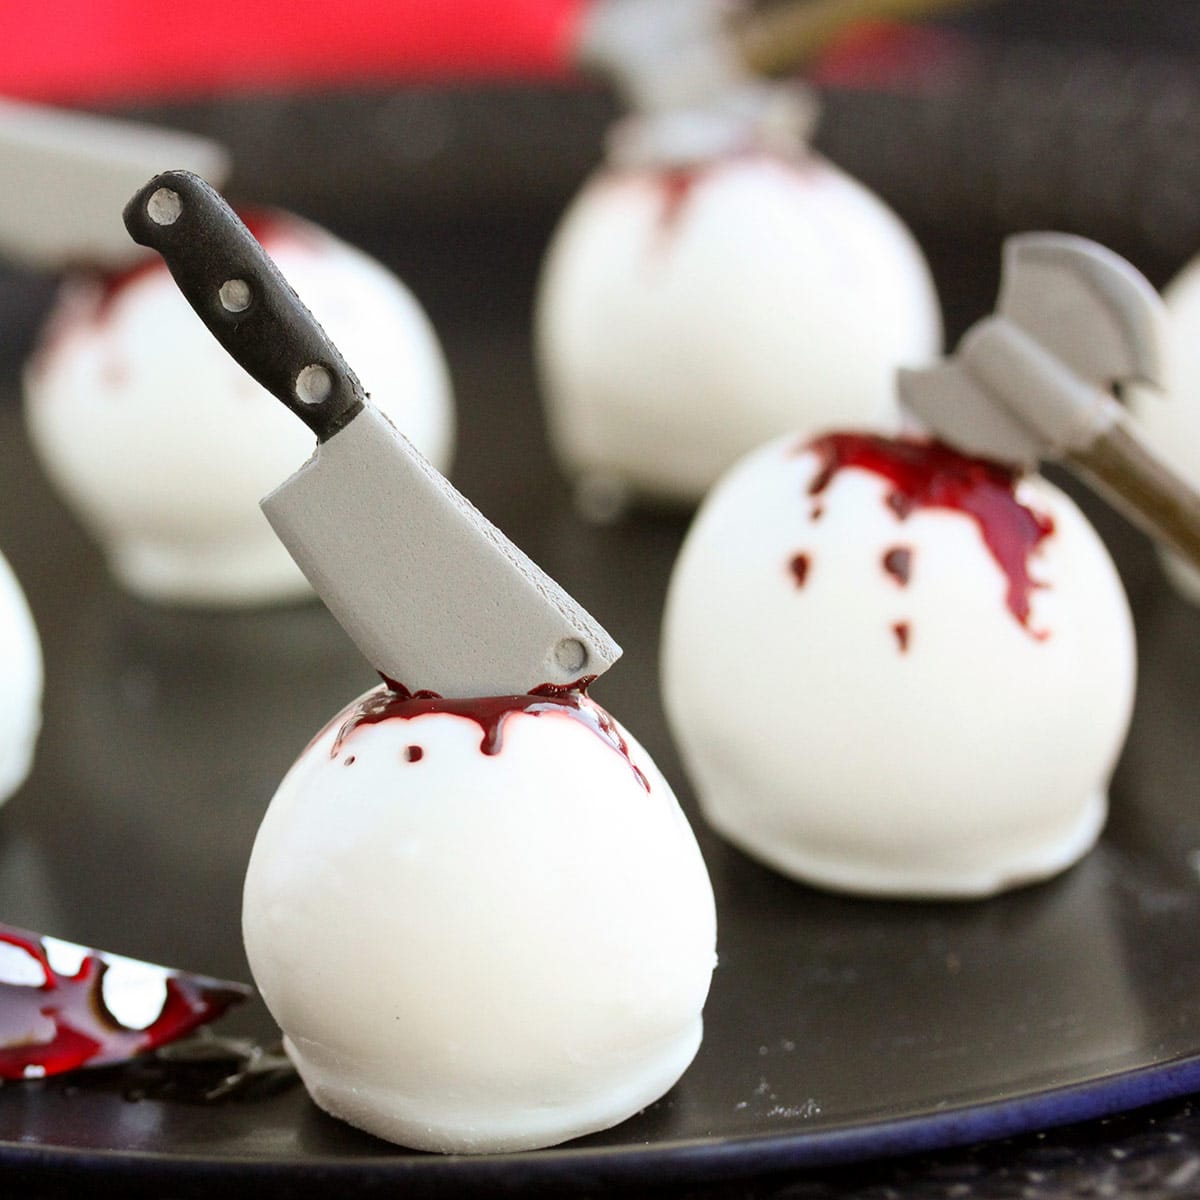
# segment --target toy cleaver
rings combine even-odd
[[[167,172],[146,183],[125,208],[125,223],[133,240],[161,252],[181,291],[219,342],[252,376],[309,426],[319,441],[313,457],[261,503],[271,524],[328,608],[379,673],[390,682],[451,697],[520,694],[546,684],[569,686],[605,671],[621,650],[588,614],[469,503],[370,402],[352,371],[264,251],[220,196],[201,178],[186,172]]]

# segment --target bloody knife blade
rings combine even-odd
[[[156,965],[0,924],[0,1081],[40,1078],[84,1067],[114,1065],[185,1036],[253,994],[248,986]]]

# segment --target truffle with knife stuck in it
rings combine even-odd
[[[597,623],[448,484],[369,401],[342,357],[264,253],[216,193],[196,177],[171,172],[147,183],[125,210],[131,235],[162,252],[181,289],[219,341],[318,436],[315,455],[262,503],[271,522],[333,613],[386,681],[331,719],[284,778],[261,825],[248,869],[242,916],[252,972],[313,1100],[328,1112],[377,1135],[414,1148],[447,1152],[494,1152],[546,1146],[621,1122],[664,1094],[684,1072],[701,1042],[703,1005],[714,963],[715,919],[711,887],[694,838],[666,781],[634,738],[585,692],[620,652]],[[233,291],[247,300],[232,310],[222,299]]]

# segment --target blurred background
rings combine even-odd
[[[603,133],[620,108],[608,89],[577,74],[564,60],[579,0],[519,0],[487,6],[472,0],[434,5],[343,0],[320,4],[211,3],[189,13],[121,0],[54,0],[39,6],[10,5],[0,15],[0,94],[111,112],[207,134],[229,146],[235,169],[227,191],[237,201],[275,204],[301,212],[389,260],[440,324],[467,303],[492,309],[485,273],[529,285],[555,220],[601,155]],[[948,310],[950,337],[991,302],[1001,237],[1022,228],[1062,228],[1100,240],[1129,258],[1161,286],[1200,245],[1200,8],[1192,0],[993,0],[963,6],[916,25],[880,22],[855,26],[825,51],[810,72],[823,104],[815,144],[899,211],[929,254]],[[6,275],[0,278],[0,312],[6,357],[21,353],[23,332],[37,321],[36,287]]]

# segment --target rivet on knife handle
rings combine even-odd
[[[326,441],[359,413],[365,397],[361,385],[329,338],[240,219],[210,185],[191,172],[169,171],[153,177],[130,201],[124,211],[125,226],[135,242],[160,252],[182,293],[218,341],[247,372],[305,422],[321,441]]]

